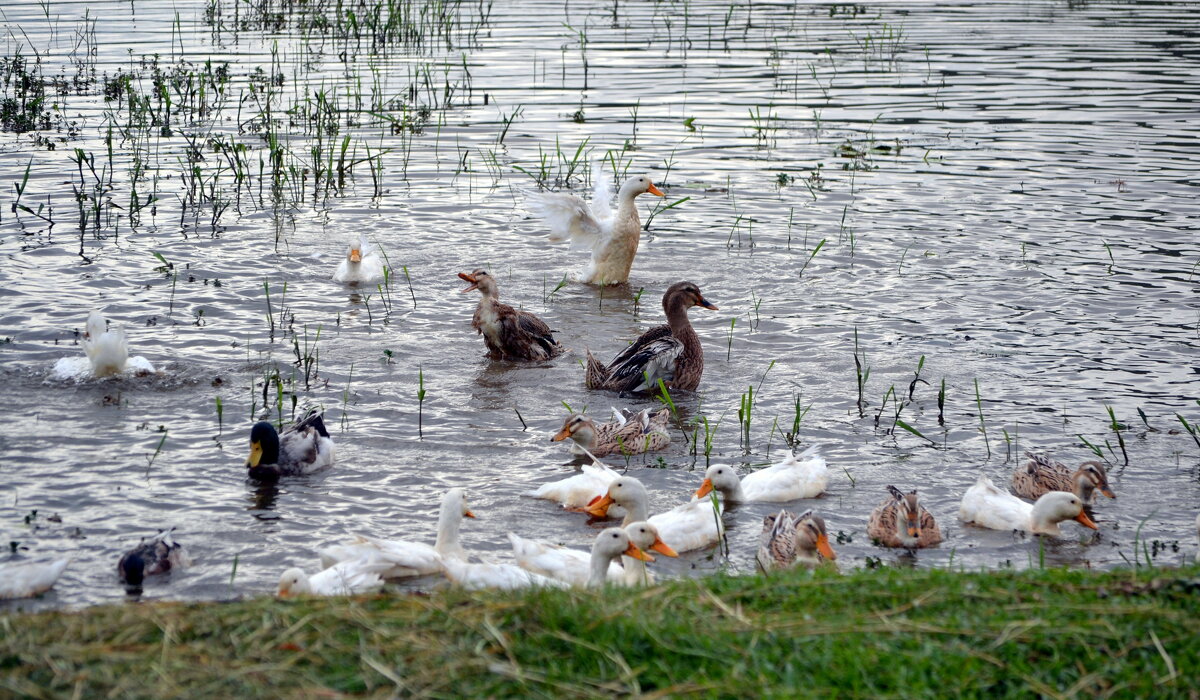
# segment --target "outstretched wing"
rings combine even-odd
[[[591,205],[591,210],[595,219],[602,224],[607,223],[613,216],[611,204],[615,196],[612,180],[603,166],[603,161],[594,160],[591,165],[591,170],[593,182],[593,193]]]
[[[535,192],[526,192],[526,206],[528,210],[542,218],[550,229],[550,240],[556,242],[569,239],[573,247],[595,248],[606,239],[604,226],[596,218],[584,200],[574,194]]]

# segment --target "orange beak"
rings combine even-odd
[[[1101,488],[1101,492],[1106,496],[1111,499],[1115,499],[1116,497],[1113,491],[1109,487],[1105,486]]]
[[[349,255],[349,260],[356,263],[361,262],[361,250],[357,248],[351,248]]]
[[[473,276],[466,273],[458,273],[459,278],[472,284],[460,292],[465,293],[475,290],[478,286],[478,280]]]
[[[711,479],[705,478],[700,486],[694,494],[696,498],[701,498],[712,492],[714,488]]]
[[[650,548],[651,549],[669,557],[676,557],[678,556],[677,552],[663,542],[660,538],[656,537],[655,541]]]
[[[552,441],[556,442],[564,440],[571,437],[571,433],[567,427],[564,427],[556,434],[552,437]]]
[[[1091,529],[1098,530],[1098,526],[1094,523],[1082,509],[1079,514],[1074,519],[1082,525]]]
[[[837,559],[837,556],[830,544],[826,534],[822,533],[818,537],[816,544],[819,552],[824,558],[832,561]]]
[[[653,562],[654,558],[637,547],[634,543],[630,542],[627,548],[624,552],[625,555],[647,562]]]
[[[648,186],[648,193],[661,197],[664,197],[665,195],[661,190],[652,183]]]
[[[909,519],[907,525],[907,532],[908,536],[913,537],[920,537],[920,530],[918,521],[914,519]]]
[[[696,300],[696,304],[710,310],[719,310],[719,307],[711,303],[707,300],[701,296],[697,296]]]
[[[469,510],[468,510],[464,512],[464,516],[467,517],[474,519],[478,517],[473,512]]]
[[[290,592],[280,587],[277,592],[277,597],[284,598],[289,598]]]
[[[591,515],[597,517],[606,517],[610,507],[616,501],[606,494],[603,496],[595,498],[588,504],[588,507],[584,510]]]

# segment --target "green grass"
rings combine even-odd
[[[1143,697],[1187,696],[1200,658],[1200,640],[1196,633],[1198,569],[1098,572],[1063,570],[971,573],[896,569],[862,570],[843,576],[828,572],[682,580],[635,591],[534,591],[523,594],[449,592],[430,596],[384,595],[354,599],[315,599],[284,602],[266,598],[230,603],[111,605],[79,611],[0,615],[0,690],[23,696],[221,697],[454,696],[600,696],[638,694],[657,696],[1008,696],[1098,694]]]

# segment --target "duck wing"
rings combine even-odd
[[[652,387],[659,378],[670,380],[674,375],[675,362],[684,350],[682,342],[672,336],[669,327],[663,325],[650,330],[645,333],[617,355],[608,367],[610,387],[623,391],[637,391]],[[650,380],[648,386],[646,380],[647,373]]]
[[[583,199],[573,194],[562,193],[534,192],[530,191],[526,193],[525,205],[528,210],[541,217],[550,229],[549,239],[553,242],[570,240],[573,248],[597,249],[608,239],[608,229],[596,216]]]

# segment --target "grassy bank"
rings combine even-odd
[[[634,592],[536,591],[522,595],[446,593],[438,595],[282,602],[264,598],[235,603],[118,605],[80,611],[0,616],[0,693],[33,696],[251,697],[437,695],[794,695],[1030,695],[1195,696],[1195,670],[1200,664],[1200,568],[1170,571],[1115,572],[1049,571],[973,573],[895,570],[860,571],[849,575],[792,573],[775,576],[678,581]]]

